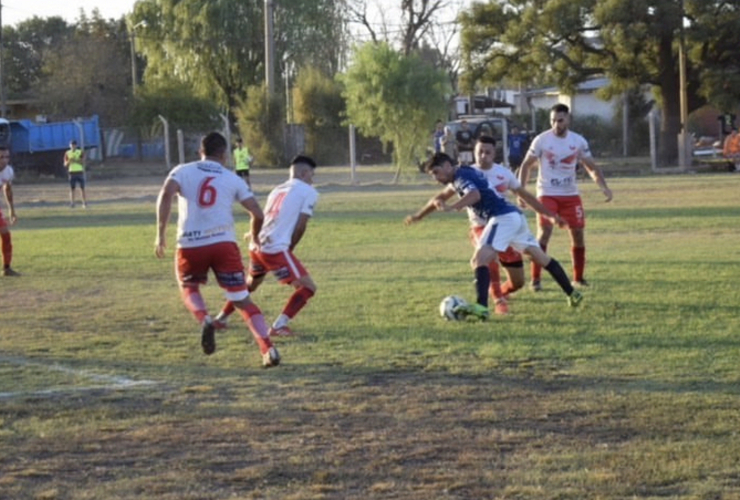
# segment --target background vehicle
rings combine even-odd
[[[9,121],[0,117],[0,143],[11,148],[11,163],[16,171],[47,175],[64,176],[66,171],[63,165],[64,152],[68,149],[70,140],[76,140],[80,148],[87,150],[101,146],[98,116],[94,115],[89,118],[58,122],[46,123],[40,123],[25,119]]]
[[[463,120],[467,121],[470,129],[473,133],[475,140],[482,134],[492,136],[496,141],[496,150],[495,163],[508,164],[508,147],[506,138],[512,125],[507,118],[475,115],[462,115],[459,119],[448,122],[444,125],[451,129],[454,135],[461,129],[461,124]]]

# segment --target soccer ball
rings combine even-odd
[[[456,312],[459,307],[467,305],[467,302],[461,297],[455,295],[451,295],[444,298],[439,305],[439,311],[441,316],[447,320],[453,321],[462,319],[462,316],[457,314]]]

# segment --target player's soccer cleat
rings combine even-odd
[[[278,366],[281,360],[281,356],[275,347],[271,347],[269,350],[262,355],[263,368],[268,368]]]
[[[215,335],[215,326],[213,321],[209,316],[202,322],[201,339],[201,343],[204,354],[209,355],[215,352],[216,348]]]
[[[509,314],[509,310],[508,305],[506,299],[502,298],[496,301],[494,308],[494,313],[497,315],[507,315]]]
[[[17,277],[22,275],[9,267],[3,269],[3,273],[2,271],[3,276],[12,277]]]
[[[568,303],[570,307],[576,307],[581,303],[583,299],[583,295],[577,290],[574,289],[572,293],[568,297]]]
[[[540,280],[533,280],[530,285],[530,287],[533,292],[537,292],[542,291],[542,288]]]
[[[485,321],[489,317],[490,313],[487,307],[477,303],[472,304],[468,304],[462,305],[455,309],[455,313],[461,316],[462,319],[466,319],[469,317],[477,319],[481,321]]]
[[[575,280],[571,282],[571,285],[575,288],[583,288],[588,287],[591,285],[584,279],[580,279],[582,280],[575,281]]]
[[[281,336],[285,337],[294,335],[294,332],[286,325],[278,328],[270,327],[269,330],[269,337],[277,336]]]

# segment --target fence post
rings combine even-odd
[[[169,130],[169,123],[162,115],[158,115],[158,119],[159,118],[163,124],[164,128],[164,136],[165,158],[166,165],[168,172],[171,168],[171,157],[170,153]]]

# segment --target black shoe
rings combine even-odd
[[[3,276],[6,276],[11,277],[9,276],[16,277],[20,276],[22,275],[9,267],[3,269]]]
[[[216,348],[215,335],[215,326],[213,322],[209,317],[204,320],[202,324],[202,332],[201,343],[204,354],[209,355],[215,352]]]

